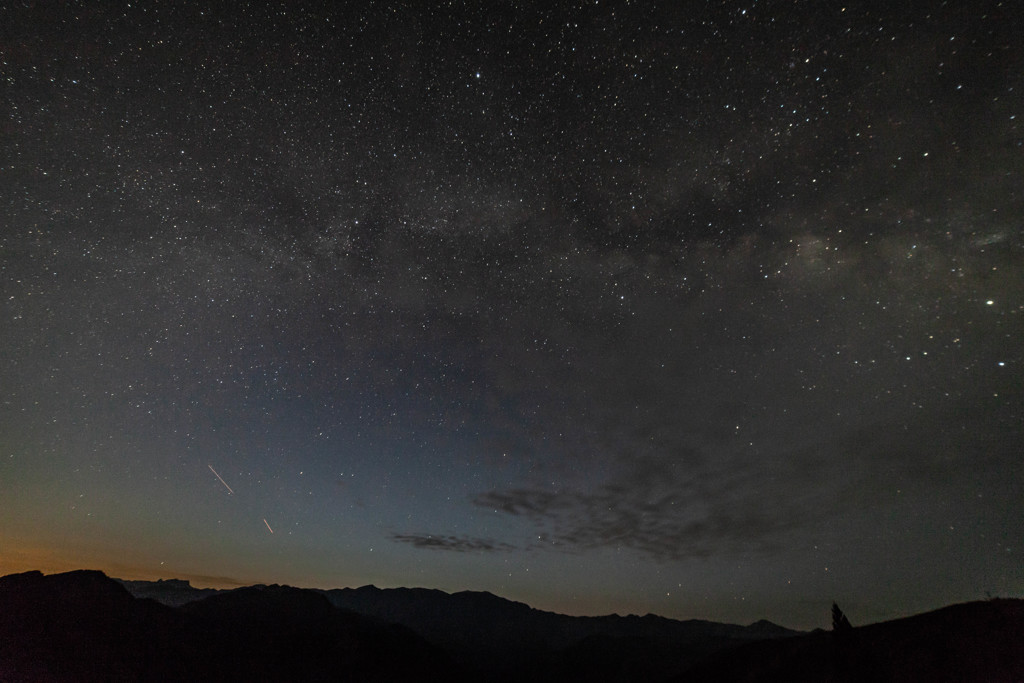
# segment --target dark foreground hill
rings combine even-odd
[[[677,678],[675,683],[765,683],[783,681],[793,683],[861,681],[879,683],[1024,683],[1024,600],[993,600],[955,605],[927,613],[838,632],[817,632],[783,640],[750,643],[710,658]]]
[[[80,571],[48,576],[35,572],[0,577],[0,681],[80,682],[114,681],[468,681],[467,675],[449,656],[403,627],[387,624],[334,607],[319,593],[277,586],[240,589],[174,608],[146,599],[135,599],[123,586],[99,572]]]

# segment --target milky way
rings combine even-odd
[[[1024,260],[1024,20],[1014,3],[911,3],[880,14],[857,3],[443,3],[251,4],[238,8],[180,2],[134,4],[111,2],[0,8],[0,69],[5,93],[0,135],[0,571],[96,567],[123,578],[182,577],[203,585],[274,582],[327,587],[368,584],[486,590],[543,608],[573,613],[647,613],[748,622],[767,617],[798,628],[824,625],[832,599],[862,622],[992,595],[1022,596]]]

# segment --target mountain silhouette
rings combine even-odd
[[[82,571],[52,575],[30,572],[0,577],[0,681],[450,681],[623,683],[627,681],[706,683],[721,681],[1022,681],[1024,672],[1024,600],[997,600],[959,605],[912,617],[834,632],[797,633],[763,620],[745,627],[697,620],[680,621],[653,616],[572,617],[539,610],[483,592],[446,593],[436,590],[363,588],[323,590],[261,585],[229,590],[196,589],[184,581],[116,581],[97,571]]]
[[[173,650],[182,633],[183,620],[170,609],[153,601],[135,599],[123,587],[99,572],[85,570],[46,576],[37,571],[0,577],[0,681],[72,681],[154,680],[157,674],[167,674],[167,680],[184,680],[192,670],[188,661],[174,662]]]
[[[676,683],[755,683],[781,681],[796,683],[827,681],[868,681],[882,683],[951,683],[955,682],[1018,683],[1024,680],[1024,600],[999,599],[990,601],[959,604],[915,616],[859,627],[846,626],[834,632],[819,631],[789,639],[751,643],[711,657],[675,679]]]
[[[334,607],[322,594],[312,591],[274,585],[242,588],[208,597],[180,608],[210,661],[217,664],[216,677],[223,680],[322,681],[346,680],[369,681],[445,681],[464,678],[451,658],[404,627],[379,621]],[[222,657],[217,653],[231,653],[231,657]]]
[[[680,671],[704,656],[755,639],[790,636],[797,633],[764,621],[750,627],[696,620],[678,621],[652,615],[632,616],[573,617],[539,610],[483,592],[462,592],[451,594],[432,589],[383,589],[367,586],[355,589],[336,589],[324,592],[333,604],[362,614],[402,624],[480,672],[500,673],[501,680],[526,682],[580,680],[635,681],[639,669],[646,671],[645,680],[662,680]]]
[[[466,673],[445,653],[404,628],[335,608],[319,593],[278,586],[246,588],[214,595],[174,608],[146,598],[136,599],[118,582],[92,570],[46,576],[34,571],[0,578],[0,681],[80,682],[113,681],[468,681]]]
[[[382,589],[372,586],[309,592],[323,595],[333,606],[380,621],[401,625],[446,652],[455,660],[486,680],[512,683],[577,680],[606,681],[632,681],[642,671],[646,680],[665,680],[708,655],[752,640],[792,636],[799,633],[765,621],[743,626],[697,620],[679,621],[651,615],[633,616],[572,617],[540,610],[484,592],[465,591],[451,594],[438,590],[419,588]],[[172,606],[184,605],[216,595],[229,595],[247,590],[223,591],[193,588],[185,581],[168,580],[155,582],[121,581],[137,597],[151,597]]]
[[[163,579],[155,581],[135,581],[114,579],[127,589],[135,598],[150,598],[168,606],[177,607],[223,592],[222,590],[209,588],[203,589],[192,587],[189,581],[178,579]]]

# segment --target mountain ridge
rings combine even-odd
[[[976,681],[990,683],[1018,683],[1024,680],[1024,599],[992,599],[950,605],[926,612],[862,626],[830,631],[819,630],[787,639],[752,642],[724,652],[714,654],[674,679],[672,683],[768,683],[781,680],[797,683],[824,681],[928,682],[933,683]]]
[[[444,652],[406,629],[337,609],[318,593],[286,587],[254,587],[221,593],[174,608],[149,598],[135,598],[122,584],[97,571],[83,570],[51,575],[33,571],[0,577],[0,681],[92,682],[107,681],[376,681],[469,682],[468,672]]]
[[[452,681],[486,680],[501,683],[668,681],[675,683],[715,683],[719,681],[1024,681],[1024,600],[998,600],[958,604],[896,620],[835,631],[794,632],[762,619],[746,626],[696,620],[680,621],[654,615],[574,617],[541,610],[482,591],[450,593],[434,589],[381,589],[373,586],[326,590],[262,584],[227,590],[193,588],[187,580],[119,581],[92,569],[49,575],[36,571],[0,577],[0,680],[39,681],[227,681],[231,680]]]
[[[404,592],[421,595],[428,595],[459,599],[481,597],[538,613],[574,619],[656,619],[680,623],[723,625],[740,628],[763,628],[765,625],[792,634],[804,632],[797,629],[791,629],[766,619],[760,619],[746,625],[702,619],[677,619],[649,612],[642,615],[634,613],[622,614],[616,612],[598,615],[569,615],[534,607],[526,603],[508,598],[486,591],[463,590],[450,593],[440,589],[421,587],[380,588],[373,584],[367,584],[363,586],[325,589],[321,588],[305,588],[297,589],[329,593],[333,591],[355,591]],[[209,595],[237,590],[241,588],[283,585],[279,584],[255,584],[226,589],[193,587],[188,579],[129,580],[110,577],[127,588],[130,593],[137,597],[150,597],[166,604],[198,600]]]

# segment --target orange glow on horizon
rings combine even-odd
[[[138,565],[106,560],[93,556],[70,555],[65,551],[57,548],[13,544],[10,539],[3,539],[0,555],[0,576],[39,570],[44,574],[53,574],[85,569],[100,570],[109,577],[127,580],[156,580],[179,579],[188,580],[195,588],[233,588],[259,583],[226,576],[216,576],[184,571],[177,571],[170,567]]]

